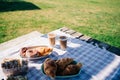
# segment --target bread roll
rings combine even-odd
[[[76,63],[78,64],[72,64],[68,65],[62,73],[63,76],[68,75],[72,75],[76,74],[81,70],[79,69],[83,66],[82,65],[81,63]]]
[[[44,70],[45,74],[51,77],[52,78],[54,78],[56,76],[57,66],[54,60],[53,60],[49,58],[47,58],[43,64],[44,66]]]
[[[57,59],[56,63],[58,67],[57,68],[57,75],[61,75],[62,71],[64,70],[66,66],[70,64],[73,60],[72,58],[63,58],[58,60]]]

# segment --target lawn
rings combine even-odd
[[[4,3],[4,4],[0,2],[0,43],[4,42],[17,37],[28,33],[32,31],[36,30],[42,33],[46,33],[51,31],[62,27],[65,26],[74,30],[82,33],[109,44],[120,48],[120,4],[120,0],[26,0],[22,1],[18,0],[16,3],[15,0],[10,0],[12,2],[7,2],[8,0]]]

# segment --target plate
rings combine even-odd
[[[24,57],[23,59],[35,60],[45,58],[51,54],[53,52],[51,52],[47,55],[39,57],[31,58]]]
[[[53,48],[50,47],[45,45],[41,45],[39,46],[35,46],[25,47],[21,48],[20,52],[20,56],[25,59],[30,59],[31,60],[44,58],[48,56],[52,53],[53,49]],[[37,57],[30,57],[22,56],[21,53],[22,55],[22,50],[23,48],[27,48],[29,50],[35,48],[39,48],[40,47],[47,47],[51,49],[49,52],[46,52],[46,55],[44,55]],[[25,53],[26,55],[26,52]]]
[[[81,68],[78,73],[73,75],[61,76],[57,76],[54,78],[70,78],[75,77],[79,75],[81,71]],[[46,75],[44,71],[44,65],[42,64],[41,66],[41,70],[44,75]],[[73,61],[72,64],[77,64],[77,62],[75,61]]]

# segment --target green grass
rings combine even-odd
[[[31,3],[34,5],[40,8],[40,9],[23,10],[19,10],[11,11],[8,9],[9,11],[6,11],[0,12],[0,43],[4,42],[17,37],[19,36],[30,32],[36,30],[42,33],[46,33],[51,31],[62,27],[65,26],[74,30],[82,33],[109,44],[120,48],[120,5],[120,0],[25,0],[23,1]],[[19,8],[19,7],[20,6],[16,7]]]

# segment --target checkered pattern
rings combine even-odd
[[[84,41],[82,41],[78,39],[73,38],[68,35],[63,33],[64,32],[56,31],[54,32],[58,34],[57,35],[63,34],[70,37],[70,41],[68,41],[68,46],[66,51],[62,51],[59,47],[59,43],[58,41],[51,55],[47,56],[48,58],[57,59],[68,57],[73,58],[75,61],[80,62],[84,65],[83,66],[79,75],[75,77],[71,78],[61,79],[56,78],[55,80],[120,80],[120,58],[116,55],[112,53],[107,51],[107,50],[96,47],[98,46],[93,46],[93,45],[89,43],[89,44]],[[31,61],[29,63],[29,70],[27,75],[28,79],[29,80],[51,80],[51,78],[45,75],[41,72],[41,65],[44,61],[47,58],[42,58],[42,59]],[[32,46],[38,44],[38,43],[43,44],[48,44],[47,37],[45,34],[44,36],[37,38],[33,38],[30,40],[26,42],[24,46]]]
[[[77,61],[77,62],[81,62],[83,65],[81,72],[78,76],[72,78],[60,79],[56,78],[55,80],[119,80],[120,78],[120,62],[119,60],[120,58],[112,53],[109,52],[105,50],[103,50],[97,47],[87,43],[83,41],[81,41],[78,39],[71,38],[71,42],[68,45],[68,47],[66,51],[63,51],[59,49],[59,45],[58,43],[53,52],[50,56],[47,57],[54,59],[58,59],[66,57],[70,57]],[[29,73],[27,75],[29,80],[52,80],[49,77],[43,74],[42,74],[41,70],[40,70],[36,68],[41,66],[36,66],[38,67],[33,67],[29,69]],[[104,71],[107,66],[109,70],[109,65],[115,64],[113,63],[117,64],[115,68],[110,67],[111,72],[107,71],[109,72],[104,72]],[[42,59],[38,61],[35,61],[35,63],[42,64],[45,59]],[[59,53],[64,53],[61,55],[59,55]],[[104,73],[106,75],[104,78]],[[103,77],[101,77],[102,75]]]

